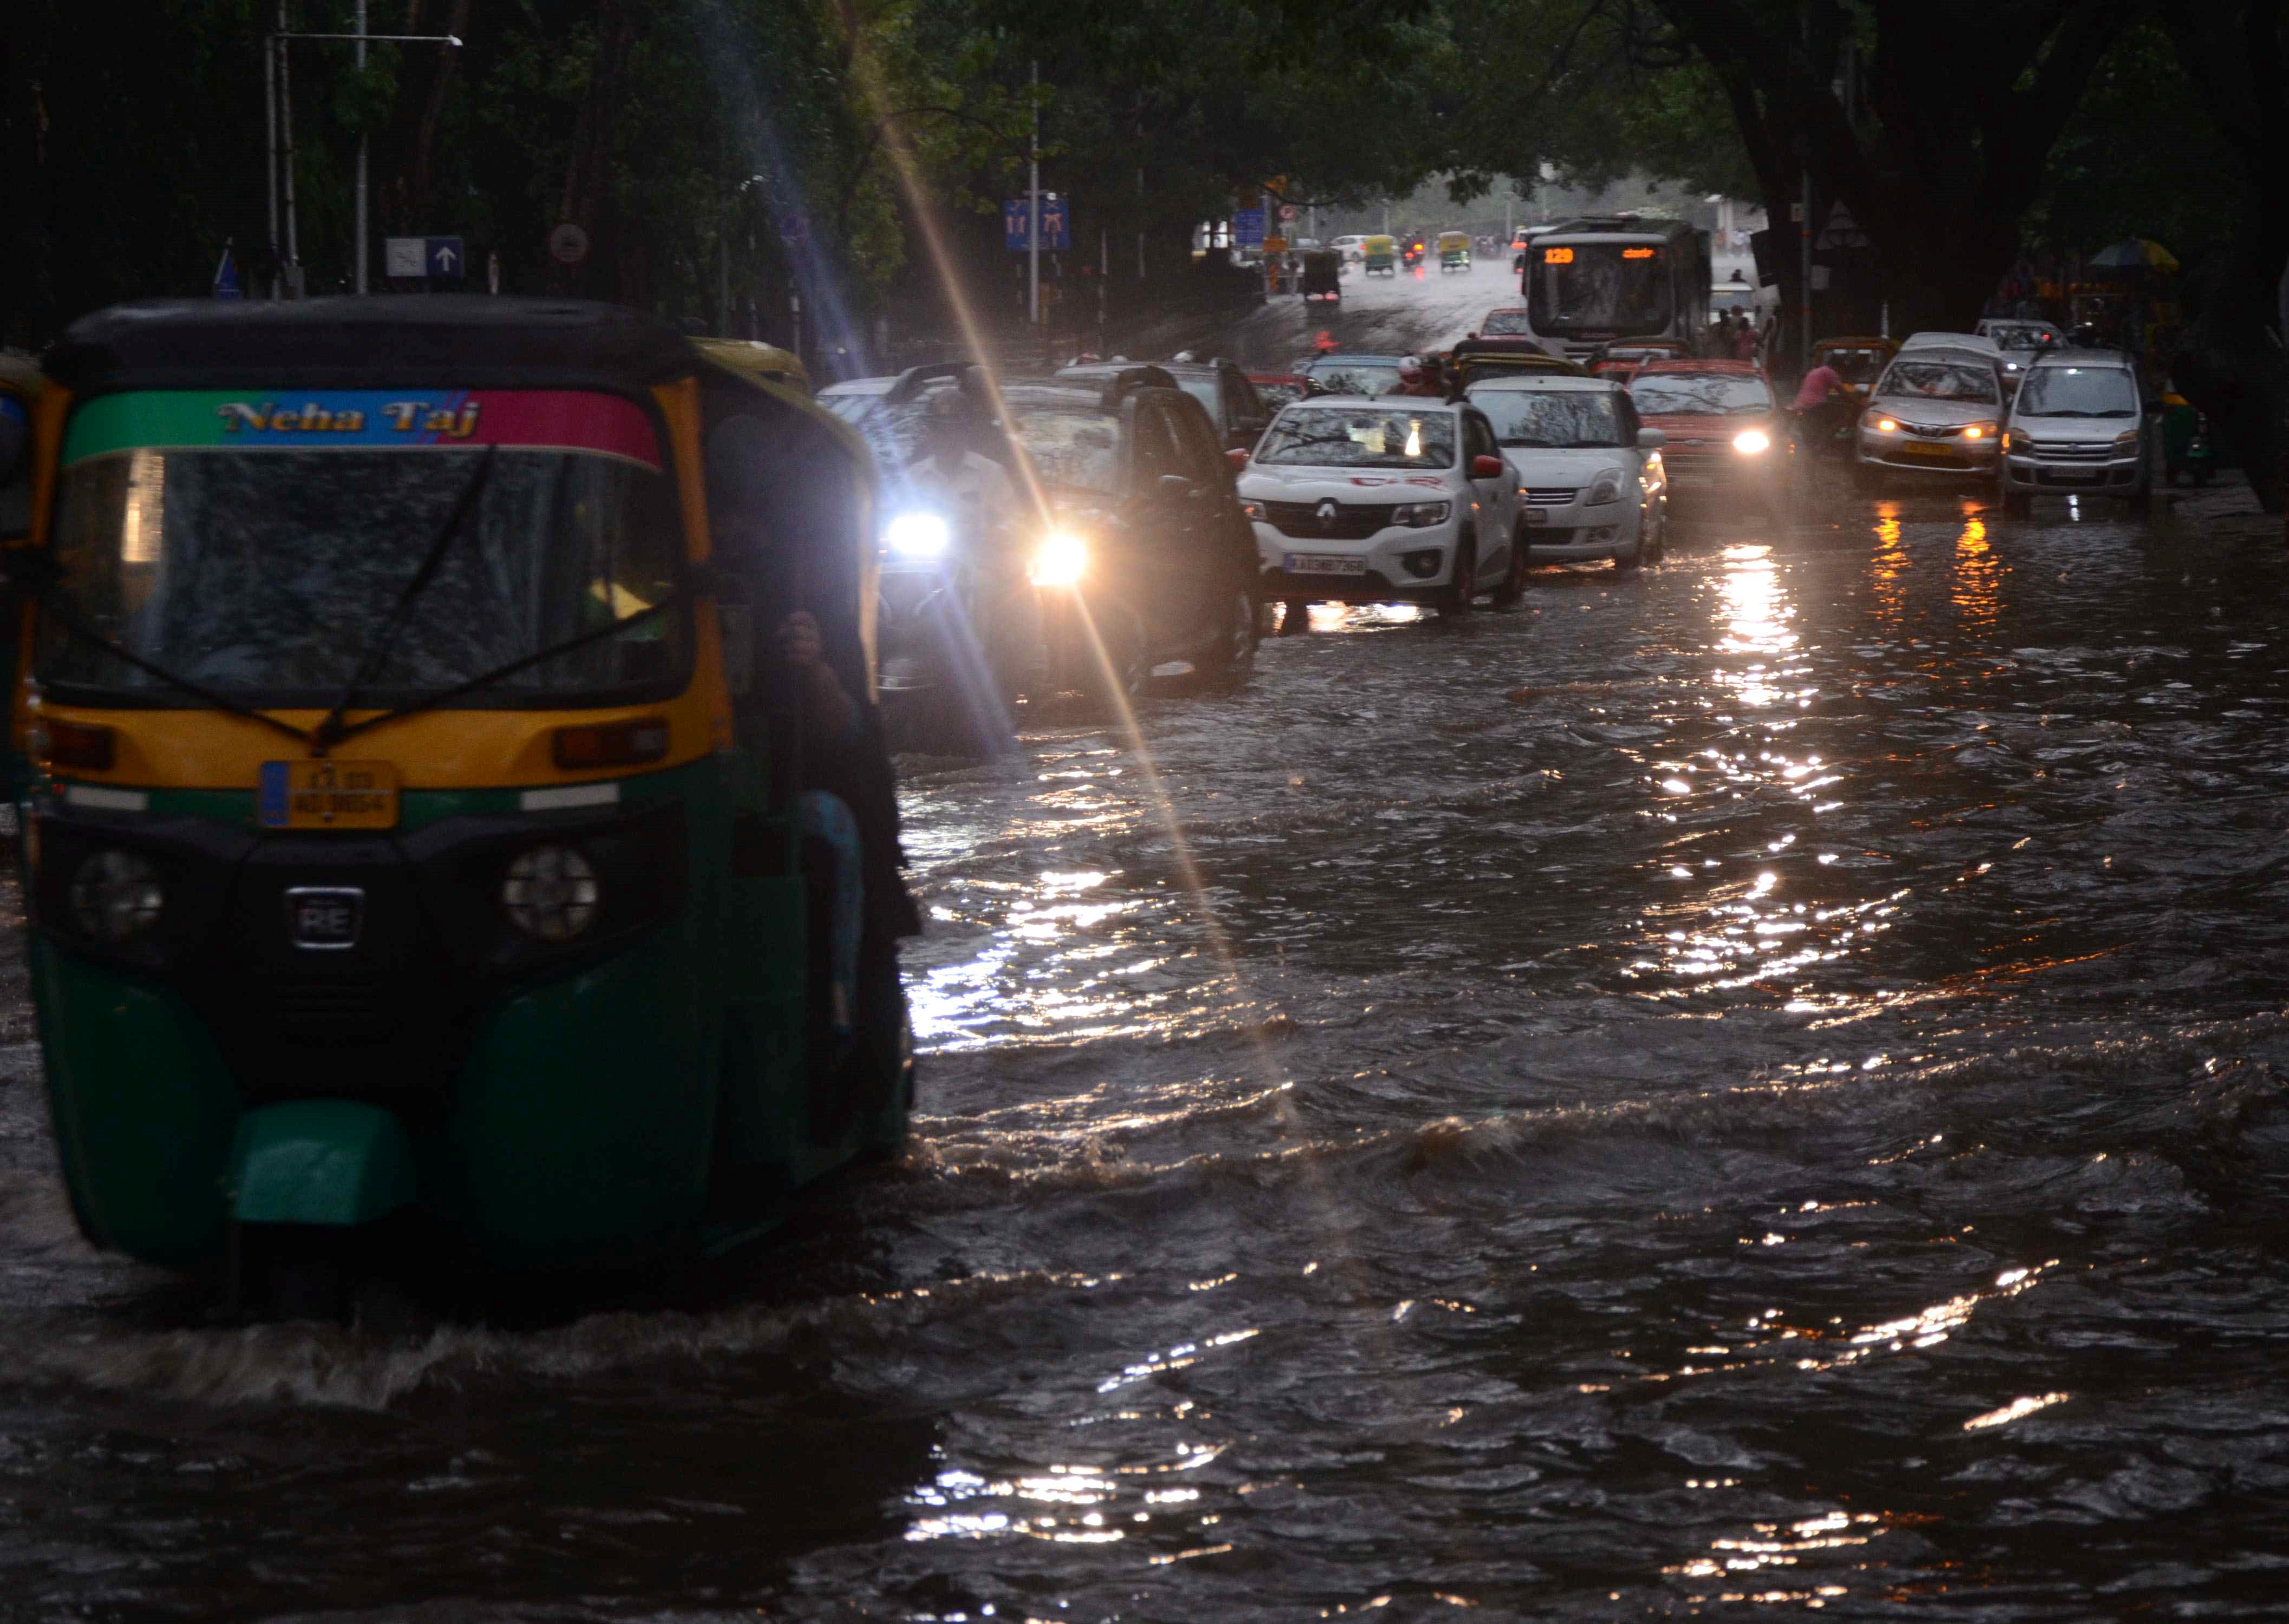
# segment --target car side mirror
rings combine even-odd
[[[1245,447],[1233,447],[1225,452],[1226,460],[1235,472],[1244,471],[1250,458],[1250,450]]]
[[[1473,478],[1485,479],[1499,477],[1503,472],[1504,465],[1503,458],[1498,456],[1479,454],[1472,458],[1471,472]]]
[[[1189,497],[1196,489],[1194,482],[1189,476],[1177,474],[1163,474],[1156,481],[1156,488],[1162,496],[1171,498]]]
[[[1666,432],[1657,428],[1640,428],[1638,433],[1636,442],[1639,449],[1644,450],[1658,450],[1666,445]]]

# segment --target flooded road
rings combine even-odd
[[[909,838],[930,931],[908,959],[926,1071],[916,1144],[905,1162],[824,1191],[783,1245],[584,1318],[394,1338],[292,1326],[207,1330],[179,1288],[80,1246],[49,1167],[18,967],[7,1014],[0,1195],[0,1615],[28,1618],[1229,1620],[1759,1616],[2077,1620],[2136,1612],[2277,1618],[2289,1592],[2289,1052],[2284,561],[2278,542],[2104,510],[2015,523],[1937,494],[1879,503],[1837,495],[1817,520],[1786,525],[1682,512],[1668,561],[1641,572],[1541,570],[1519,611],[1465,620],[1320,610],[1311,635],[1270,641],[1243,691],[1150,695],[1135,725],[1042,727],[1016,763],[907,762]]]

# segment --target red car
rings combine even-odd
[[[1693,359],[1691,348],[1682,339],[1655,338],[1618,341],[1606,346],[1591,366],[1593,375],[1627,377],[1643,367],[1673,361]]]
[[[1793,423],[1783,412],[1769,378],[1758,364],[1736,360],[1655,360],[1639,365],[1627,385],[1645,427],[1660,428],[1667,438],[1662,453],[1672,492],[1715,491],[1753,498],[1768,513],[1784,512],[1795,485],[1797,456]]]

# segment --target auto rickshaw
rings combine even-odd
[[[1342,255],[1333,251],[1319,250],[1303,254],[1302,294],[1306,301],[1320,299],[1341,302]]]
[[[1396,275],[1397,246],[1394,239],[1388,235],[1371,235],[1365,238],[1362,246],[1363,263],[1366,275]]]
[[[1469,271],[1472,265],[1471,240],[1467,234],[1460,231],[1450,231],[1440,234],[1437,243],[1442,274],[1456,270]]]
[[[1448,363],[1459,388],[1492,376],[1513,376],[1527,373],[1576,377],[1591,376],[1587,369],[1575,361],[1551,354],[1532,339],[1510,338],[1479,338],[1456,343],[1450,354]]]
[[[75,1217],[91,1241],[164,1266],[226,1268],[244,1299],[315,1255],[456,1255],[507,1270],[633,1263],[673,1247],[722,1247],[772,1226],[801,1187],[905,1135],[913,1078],[895,943],[917,924],[898,876],[894,788],[873,708],[873,463],[851,431],[788,383],[731,366],[650,316],[584,302],[446,296],[132,306],[85,317],[52,347],[36,412],[28,532],[0,558],[36,608],[16,692],[36,772],[22,809],[30,979],[60,1161]],[[795,609],[817,620],[820,657],[800,693],[772,649]],[[802,695],[838,686],[848,701],[832,737]]]
[[[1899,344],[1887,338],[1865,336],[1846,336],[1820,338],[1814,346],[1814,366],[1826,365],[1836,370],[1856,402],[1864,402],[1870,387],[1899,349]]]

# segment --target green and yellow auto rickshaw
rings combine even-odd
[[[1363,267],[1366,275],[1392,276],[1396,275],[1398,251],[1396,242],[1391,235],[1367,235],[1362,243]]]
[[[1458,270],[1469,271],[1472,265],[1471,239],[1467,233],[1449,230],[1440,235],[1437,244],[1442,273]]]
[[[36,775],[22,811],[31,981],[62,1168],[77,1222],[92,1242],[168,1266],[228,1262],[252,1296],[270,1260],[402,1232],[508,1270],[615,1264],[747,1237],[777,1222],[802,1185],[902,1140],[912,1099],[911,1047],[895,943],[915,922],[898,875],[894,788],[873,712],[873,472],[862,443],[788,381],[726,363],[651,317],[579,302],[444,297],[132,306],[83,319],[50,351],[35,413],[28,533],[0,558],[36,605],[18,692]]]

